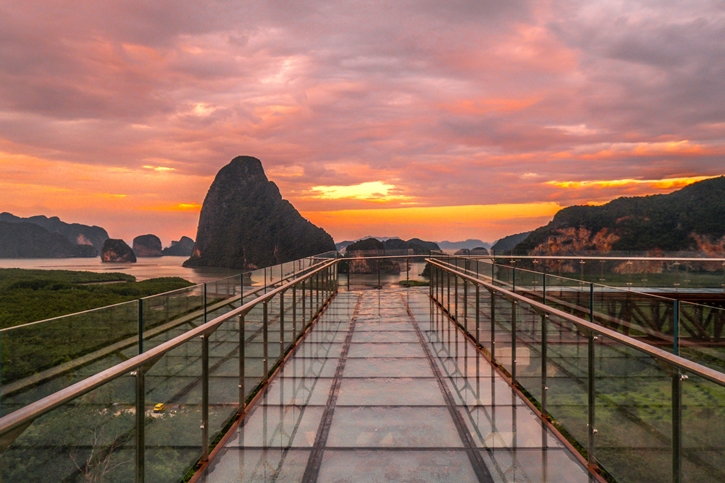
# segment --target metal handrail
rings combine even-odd
[[[23,429],[39,417],[66,403],[133,371],[152,363],[171,350],[195,338],[214,331],[221,324],[234,317],[246,314],[257,305],[272,299],[277,295],[284,292],[293,286],[336,264],[339,260],[332,260],[326,263],[321,263],[313,270],[229,312],[184,333],[145,352],[54,393],[0,418],[0,439],[11,432]]]
[[[597,333],[630,347],[645,353],[650,356],[676,367],[725,387],[725,374],[679,356],[675,355],[602,326],[523,296],[519,294],[452,269],[450,265],[441,263],[432,259],[427,259],[428,262],[436,266],[470,282],[482,286],[491,292],[497,292],[509,299],[514,299],[530,306],[536,311],[552,315],[572,323],[583,329]]]

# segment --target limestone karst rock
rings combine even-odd
[[[134,238],[132,245],[134,254],[138,257],[158,257],[162,256],[162,244],[160,239],[156,236],[152,234],[145,235],[141,235]]]
[[[163,249],[161,254],[164,256],[182,256],[189,257],[192,253],[194,245],[194,240],[186,236],[182,236],[179,241],[172,241],[170,246]]]
[[[290,203],[283,199],[277,186],[267,179],[260,160],[249,156],[241,156],[234,159],[219,171],[207,194],[202,207],[194,250],[183,266],[192,267],[210,266],[243,269],[255,269],[325,252],[335,250],[335,245],[331,236],[302,217]]]
[[[60,233],[50,232],[37,224],[26,222],[10,222],[0,221],[0,258],[63,258],[86,257],[95,257],[99,254],[94,247],[89,245],[79,245],[71,242]]]
[[[101,261],[104,262],[114,263],[131,262],[135,262],[137,261],[132,249],[122,239],[113,239],[109,238],[104,243],[101,254]]]

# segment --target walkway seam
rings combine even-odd
[[[342,380],[342,376],[345,366],[354,331],[355,326],[362,302],[362,294],[359,294],[350,323],[349,330],[344,343],[330,390],[326,407],[321,419],[310,456],[302,478],[302,483],[316,483],[321,467],[324,452],[329,434]]]
[[[470,433],[462,416],[456,407],[455,402],[432,355],[419,326],[404,295],[401,293],[401,298],[413,325],[444,398],[447,407],[463,444],[466,452],[477,478],[480,483],[494,483],[493,478],[484,461],[480,450],[476,445]]]

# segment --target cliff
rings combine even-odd
[[[85,257],[95,257],[98,253],[93,246],[75,244],[59,233],[52,233],[38,225],[26,222],[12,222],[0,221],[0,258],[62,258]]]
[[[671,194],[620,198],[600,206],[574,206],[560,210],[549,224],[534,231],[515,248],[516,252],[529,252],[535,254],[562,254],[593,250],[601,252],[616,251],[698,251],[710,254],[725,253],[725,177],[719,177],[692,184]]]
[[[156,236],[152,234],[148,234],[135,237],[132,243],[132,249],[136,257],[158,257],[162,256],[162,244],[160,239]]]
[[[335,245],[330,235],[303,218],[289,202],[283,199],[277,186],[266,177],[260,160],[245,155],[234,159],[219,171],[209,190],[202,206],[195,246],[192,255],[183,265],[189,267],[199,267],[204,266],[243,269],[255,269],[325,252],[335,250]]]
[[[58,217],[34,216],[26,218],[18,217],[9,213],[0,213],[0,221],[11,223],[31,223],[39,226],[51,233],[58,233],[74,244],[81,245],[92,245],[96,250],[96,254],[100,252],[105,241],[109,236],[105,229],[97,226],[91,226],[75,223],[68,223],[61,221]]]

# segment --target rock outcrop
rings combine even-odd
[[[725,252],[725,177],[721,176],[692,184],[670,194],[619,198],[600,206],[574,206],[560,210],[549,224],[536,230],[516,246],[516,251],[547,255],[565,255],[592,251],[603,252],[614,251],[643,252],[662,251],[666,252],[699,251],[711,256]]]
[[[86,257],[96,257],[98,253],[93,246],[75,244],[59,233],[52,233],[36,224],[25,222],[10,222],[0,221],[0,258],[63,258]]]
[[[170,246],[163,249],[161,254],[164,256],[183,256],[188,257],[192,254],[194,246],[194,240],[186,236],[182,236],[179,241],[172,241]]]
[[[132,243],[132,249],[136,257],[158,257],[162,256],[162,244],[160,239],[156,236],[152,234],[148,234],[135,237]]]
[[[101,261],[104,262],[113,263],[136,262],[137,260],[132,249],[122,239],[112,239],[108,238],[104,243],[101,254]]]
[[[97,226],[91,226],[75,223],[68,223],[61,221],[58,217],[34,216],[26,218],[18,217],[9,213],[0,213],[0,221],[11,223],[31,223],[39,226],[51,233],[59,233],[72,243],[79,245],[92,245],[96,250],[96,255],[101,251],[103,244],[109,237],[105,229]]]
[[[234,159],[219,171],[206,196],[201,211],[195,246],[190,258],[183,265],[187,267],[222,267],[240,269],[255,269],[334,250],[336,245],[330,235],[303,218],[289,202],[283,199],[277,186],[266,177],[260,160],[245,155]]]
[[[476,247],[471,249],[465,248],[456,251],[453,255],[474,256],[483,256],[489,254],[488,250],[484,247]]]

